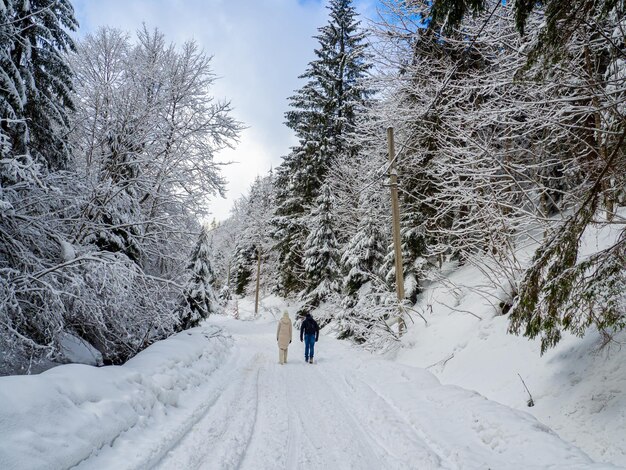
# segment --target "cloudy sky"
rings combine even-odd
[[[84,35],[106,25],[134,32],[144,23],[150,28],[159,28],[170,41],[180,44],[189,39],[195,39],[213,59],[214,72],[220,77],[213,90],[215,97],[230,99],[234,108],[234,117],[249,127],[241,134],[241,142],[234,151],[224,151],[219,156],[219,160],[237,162],[225,168],[223,173],[229,182],[227,200],[217,199],[210,204],[214,217],[221,220],[226,218],[234,199],[246,192],[256,175],[262,175],[280,163],[281,158],[296,141],[291,131],[283,125],[288,97],[303,84],[297,79],[313,56],[313,49],[318,45],[312,37],[327,20],[326,1],[316,0],[73,0],[77,18],[81,26],[79,35]],[[374,14],[375,0],[355,0],[356,7],[364,17]]]

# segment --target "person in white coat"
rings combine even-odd
[[[277,333],[277,339],[279,350],[279,363],[283,364],[287,362],[287,357],[288,347],[291,342],[292,338],[292,325],[291,320],[287,311],[285,311],[283,315],[278,324]]]

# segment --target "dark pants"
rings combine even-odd
[[[313,359],[314,355],[315,335],[316,334],[305,334],[304,336],[305,350],[305,360],[309,361],[309,358]]]

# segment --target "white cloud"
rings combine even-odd
[[[165,33],[168,40],[178,43],[194,38],[213,59],[213,71],[220,77],[213,90],[217,98],[230,100],[234,108],[234,117],[249,127],[241,134],[241,142],[236,150],[226,150],[219,155],[219,160],[240,162],[224,168],[224,175],[229,182],[227,200],[215,200],[209,203],[214,216],[219,219],[227,218],[233,200],[246,191],[256,176],[265,174],[271,167],[276,167],[295,141],[293,134],[283,123],[288,99],[301,84],[297,78],[313,57],[316,40],[312,38],[318,28],[327,22],[327,10],[320,1],[275,0],[74,0],[77,17],[81,25],[80,35],[106,25],[134,32],[144,23],[150,28],[156,27]],[[362,2],[360,10],[365,11],[371,8],[372,0]]]

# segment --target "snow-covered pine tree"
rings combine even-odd
[[[333,207],[334,197],[328,184],[324,184],[321,189],[309,219],[309,234],[305,243],[303,260],[306,277],[306,287],[302,294],[305,301],[302,312],[308,311],[315,307],[332,295],[341,292],[341,275],[339,265],[341,253],[335,234]],[[318,321],[325,322],[331,318],[318,317]]]
[[[287,126],[294,130],[299,140],[298,144],[284,160],[277,172],[277,204],[274,235],[279,255],[282,289],[288,293],[303,288],[302,247],[307,235],[307,225],[305,221],[308,209],[314,202],[326,177],[328,167],[338,155],[354,156],[359,148],[350,137],[355,130],[356,116],[365,106],[371,94],[364,84],[363,80],[371,66],[366,48],[365,35],[360,30],[356,12],[351,0],[331,0],[329,4],[329,23],[318,30],[319,47],[315,51],[316,59],[311,62],[300,78],[307,80],[306,84],[290,98],[291,110],[286,113]]]
[[[379,272],[390,243],[391,215],[389,209],[389,193],[381,176],[387,164],[385,129],[374,110],[381,103],[373,100],[367,113],[360,115],[358,119],[359,131],[354,137],[361,148],[356,156],[348,157],[340,156],[329,170],[327,181],[334,197],[333,208],[335,233],[342,253],[340,262],[342,293],[341,305],[334,306],[333,319],[340,338],[349,338],[362,343],[373,331],[373,324],[381,319],[388,311],[379,308],[380,299],[392,293],[380,277]]]
[[[262,178],[258,176],[251,186],[248,194],[236,200],[230,219],[238,227],[237,231],[233,262],[235,287],[237,295],[244,295],[250,291],[247,289],[250,282],[255,279],[257,274],[259,257],[261,258],[262,272],[260,278],[260,282],[263,286],[272,288],[276,287],[274,255],[271,250],[270,225],[274,209],[274,201],[273,172]],[[224,229],[229,230],[229,226]]]
[[[381,220],[377,220],[375,215],[379,212],[372,206],[381,206],[376,203],[376,199],[380,199],[380,193],[377,195],[371,194],[367,201],[363,196],[360,206],[361,217],[354,235],[349,241],[341,257],[341,265],[345,274],[343,278],[343,286],[346,296],[343,303],[345,307],[351,307],[355,302],[359,289],[376,275],[381,267],[388,249],[389,242],[381,224]]]
[[[219,224],[219,226],[212,230],[212,243],[215,255],[213,265],[216,276],[216,285],[220,287],[229,298],[234,289],[235,267],[234,269],[237,244],[241,233],[241,221],[235,215],[234,208],[229,218]]]
[[[140,202],[139,176],[144,177],[145,167],[142,163],[144,153],[149,146],[148,133],[155,124],[156,106],[147,107],[144,102],[142,89],[133,80],[134,70],[140,62],[142,46],[132,47],[128,34],[112,28],[101,28],[96,33],[88,35],[77,43],[77,54],[72,56],[72,68],[75,73],[75,99],[82,104],[72,116],[73,130],[71,134],[77,171],[82,177],[90,181],[94,191],[84,212],[88,219],[80,237],[81,242],[94,244],[101,250],[125,255],[136,263],[141,265],[144,249],[141,245],[145,241]]]
[[[569,186],[562,196],[562,206],[571,209],[563,218],[552,224],[518,286],[517,294],[510,312],[510,332],[534,338],[540,337],[542,353],[558,344],[565,330],[582,337],[591,326],[609,337],[626,327],[626,231],[623,227],[612,243],[591,254],[583,254],[581,241],[585,232],[605,224],[619,227],[617,208],[624,205],[626,182],[626,115],[624,105],[626,101],[626,68],[623,51],[626,40],[626,4],[609,0],[589,3],[578,0],[570,2],[552,1],[545,7],[545,20],[530,52],[525,74],[551,81],[550,98],[577,104],[573,109],[570,105],[555,106],[550,100],[542,111],[556,123],[549,137],[559,145],[547,139],[541,143],[548,153],[558,155],[569,175]],[[572,122],[580,123],[575,129],[570,128]]]
[[[78,27],[70,0],[6,0],[2,2],[0,25],[1,48],[0,97],[1,125],[3,138],[16,156],[28,154],[51,169],[64,168],[70,154],[66,139],[69,128],[68,113],[74,108],[70,94],[72,87],[72,74],[64,56],[75,47],[68,31],[74,31]]]
[[[398,14],[400,18],[391,20],[380,36],[400,52],[402,59],[390,58],[390,66],[398,69],[393,80],[385,81],[388,76],[381,77],[386,90],[387,106],[380,109],[386,122],[394,123],[397,141],[403,143],[399,148],[399,176],[401,181],[400,204],[402,208],[401,237],[406,298],[415,301],[419,292],[419,284],[426,275],[424,267],[428,258],[434,259],[445,255],[459,259],[459,253],[453,246],[454,232],[451,225],[463,217],[461,207],[463,199],[456,170],[462,171],[443,148],[449,138],[458,138],[447,128],[448,122],[458,116],[447,110],[457,104],[460,87],[456,81],[462,75],[456,70],[466,47],[462,40],[450,39],[434,31],[424,29],[421,18],[428,15],[428,6],[413,11],[410,6],[399,6],[391,12]],[[395,278],[394,255],[390,245],[382,276],[392,285]],[[441,86],[446,82],[453,83],[456,88]],[[403,39],[411,36],[411,41]]]
[[[57,358],[60,334],[65,326],[64,317],[69,303],[83,303],[73,294],[66,295],[76,284],[72,275],[50,268],[58,263],[59,250],[69,258],[72,250],[65,237],[67,230],[60,221],[74,202],[63,194],[66,181],[51,174],[56,168],[65,167],[68,154],[67,141],[67,112],[72,108],[68,93],[71,86],[71,74],[64,54],[73,47],[67,30],[73,30],[76,25],[71,6],[67,0],[45,1],[3,0],[0,4],[0,279],[0,350],[0,373],[24,372],[37,365],[41,358]],[[39,279],[33,275],[49,269],[50,274]]]
[[[203,226],[189,264],[190,276],[188,283],[183,292],[183,304],[180,310],[180,323],[179,328],[182,330],[196,326],[204,319],[208,318],[211,313],[216,313],[219,309],[219,305],[214,290],[214,274],[211,262],[211,248],[210,232],[207,226]]]
[[[235,251],[233,262],[233,271],[232,271],[234,286],[234,293],[242,297],[246,295],[248,286],[253,279],[253,267],[257,253],[254,245],[247,243],[238,242]]]
[[[343,278],[343,288],[344,296],[342,301],[341,310],[336,316],[339,338],[353,337],[356,341],[363,341],[367,338],[370,328],[378,318],[373,318],[377,313],[376,304],[378,299],[374,291],[384,283],[379,282],[378,273],[386,255],[389,243],[380,223],[375,217],[367,213],[360,221],[355,235],[349,242],[341,258],[341,269],[346,273]]]
[[[12,142],[17,135],[16,127],[25,126],[25,122],[19,122],[19,117],[23,112],[23,102],[25,98],[24,85],[17,68],[13,62],[12,54],[13,44],[16,38],[13,7],[13,2],[6,2],[0,9],[0,115],[1,119],[0,126],[0,156],[5,157],[16,143]]]

